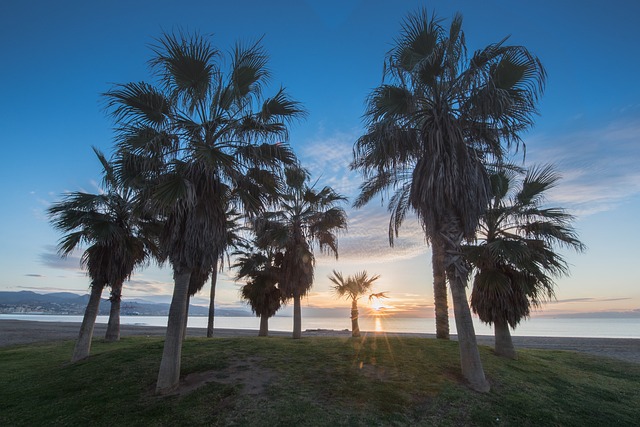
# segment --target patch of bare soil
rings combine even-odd
[[[273,372],[260,366],[261,358],[257,357],[250,357],[245,359],[237,360],[232,361],[227,367],[223,369],[192,373],[187,375],[181,380],[178,389],[172,395],[184,396],[205,385],[210,383],[214,383],[234,385],[241,385],[240,394],[246,395],[257,396],[264,394],[266,386],[270,383],[275,376]]]
[[[362,375],[370,379],[381,381],[388,381],[394,379],[398,374],[396,370],[391,368],[377,365],[374,360],[373,363],[365,363],[361,362],[355,366]]]

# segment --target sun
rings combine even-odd
[[[371,309],[375,311],[379,311],[384,308],[385,308],[384,304],[378,298],[374,298],[371,302]]]

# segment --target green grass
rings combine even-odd
[[[278,338],[189,339],[184,343],[182,375],[211,372],[213,381],[187,394],[157,398],[153,393],[163,342],[157,338],[134,337],[112,344],[94,341],[91,358],[76,364],[68,363],[73,343],[65,342],[0,348],[0,426],[76,425],[133,426],[215,425],[224,426],[331,426],[420,425],[539,426],[636,425],[640,417],[640,365],[568,352],[520,349],[517,362],[495,357],[489,348],[481,348],[481,354],[492,389],[488,394],[475,393],[464,386],[459,373],[457,343],[415,338],[305,338],[301,340]]]

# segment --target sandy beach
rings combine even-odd
[[[514,345],[518,348],[531,348],[551,350],[564,350],[582,352],[594,355],[614,358],[635,363],[640,363],[640,339],[595,338],[547,337],[529,337],[513,336]],[[80,323],[64,322],[46,322],[0,319],[0,347],[22,344],[26,344],[59,340],[72,340],[76,338],[80,327]],[[121,336],[165,336],[165,327],[121,325]],[[257,336],[257,330],[231,329],[215,329],[214,337],[230,337]],[[327,330],[305,330],[302,336],[351,336],[349,331]],[[206,330],[202,328],[188,328],[187,337],[206,337]],[[392,336],[435,338],[434,334],[386,333]],[[480,345],[493,346],[493,336],[479,335],[477,339]],[[95,324],[94,337],[103,337],[106,331],[106,324]],[[291,332],[273,331],[270,336],[290,336]],[[451,339],[456,339],[455,334]]]

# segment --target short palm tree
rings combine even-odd
[[[575,230],[571,225],[573,217],[560,208],[543,208],[544,193],[555,186],[559,177],[551,166],[530,168],[519,181],[522,172],[506,169],[499,170],[491,176],[493,195],[489,208],[482,217],[476,243],[464,247],[465,256],[476,269],[471,296],[471,307],[483,322],[495,325],[495,352],[499,355],[516,359],[516,354],[508,328],[515,328],[520,321],[529,317],[531,307],[539,307],[542,302],[554,296],[554,278],[568,273],[568,267],[562,256],[556,252],[555,246],[568,247],[582,252],[584,245],[579,241]]]
[[[275,210],[265,212],[256,223],[256,233],[262,247],[270,247],[277,251],[283,252],[282,275],[279,287],[287,298],[292,298],[294,302],[294,310],[293,339],[301,338],[301,298],[309,292],[313,283],[315,261],[313,247],[316,243],[320,250],[338,257],[337,232],[346,228],[347,222],[346,213],[338,204],[346,199],[331,188],[326,186],[319,190],[309,185],[309,173],[300,166],[288,166],[285,171],[286,186],[280,197],[280,206]]]
[[[238,257],[233,267],[238,268],[236,280],[246,279],[247,283],[241,287],[240,291],[242,299],[246,300],[251,307],[253,312],[260,318],[260,326],[258,336],[264,337],[268,336],[268,321],[282,306],[286,298],[278,286],[281,274],[282,253],[278,253],[268,250],[235,253]]]
[[[338,298],[345,298],[351,301],[351,311],[352,337],[360,337],[359,323],[358,322],[359,314],[357,302],[364,295],[369,294],[369,299],[376,298],[386,298],[385,292],[377,293],[369,293],[375,281],[379,279],[379,275],[369,277],[366,271],[359,272],[351,276],[343,277],[342,273],[333,270],[333,274],[329,276],[329,280],[335,284],[331,289]]]
[[[397,233],[408,211],[416,212],[431,246],[441,248],[447,279],[451,289],[460,350],[462,371],[472,388],[481,391],[489,390],[480,359],[466,293],[469,272],[461,252],[462,241],[473,238],[481,215],[486,210],[490,194],[489,178],[484,166],[484,162],[500,160],[508,148],[520,144],[520,133],[532,125],[537,98],[543,89],[546,74],[540,62],[523,47],[506,45],[506,39],[476,51],[471,58],[467,57],[461,16],[456,14],[447,29],[439,19],[422,10],[406,18],[401,34],[385,60],[384,83],[371,92],[366,113],[367,131],[355,144],[352,168],[361,171],[365,180],[354,206],[360,207],[379,194],[390,190],[394,192],[388,204],[391,212],[390,237]]]
[[[103,166],[105,191],[99,194],[76,192],[65,195],[63,200],[52,205],[48,210],[53,226],[66,234],[59,243],[59,252],[65,256],[83,245],[89,245],[82,257],[82,262],[91,278],[91,293],[72,358],[73,362],[89,356],[94,326],[99,307],[102,290],[108,284],[112,290],[111,301],[112,305],[107,332],[107,340],[117,340],[119,336],[119,317],[120,297],[124,280],[130,277],[135,267],[143,264],[155,250],[155,241],[150,232],[150,220],[146,225],[144,216],[139,215],[140,211],[135,205],[135,199],[130,190],[118,186],[111,166],[102,153],[93,148]]]
[[[182,33],[164,34],[153,48],[154,56],[150,62],[156,80],[154,84],[142,82],[117,85],[106,94],[108,108],[116,122],[120,173],[125,181],[140,188],[141,194],[164,221],[161,242],[163,254],[173,267],[175,285],[170,310],[166,337],[156,390],[160,394],[169,392],[178,386],[182,344],[191,276],[193,272],[213,271],[224,248],[227,235],[226,211],[231,205],[250,215],[260,210],[274,191],[282,164],[294,162],[294,156],[287,144],[281,142],[287,135],[287,126],[290,121],[303,115],[303,110],[281,87],[271,99],[262,96],[270,75],[267,65],[268,58],[260,44],[238,44],[229,56],[227,73],[223,68],[220,54],[204,36]]]

